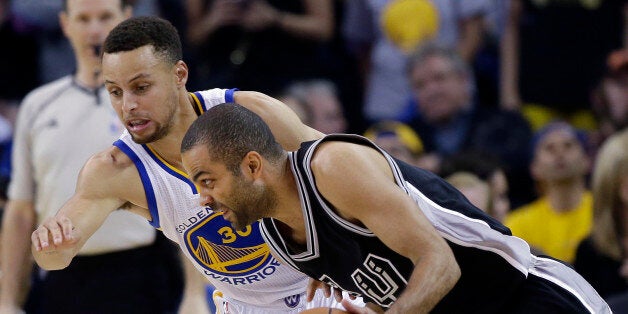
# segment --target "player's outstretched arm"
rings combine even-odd
[[[321,138],[324,134],[302,123],[294,111],[280,101],[262,93],[250,91],[238,91],[234,93],[234,101],[259,115],[270,128],[277,141],[282,145],[284,149],[290,151],[297,150],[300,146],[302,142],[314,140]]]
[[[85,164],[78,177],[76,192],[55,215],[46,219],[31,235],[32,246],[31,250],[36,261],[40,267],[49,270],[55,270],[67,267],[83,245],[102,224],[110,213],[125,203],[119,196],[119,191],[123,185],[124,176],[127,171],[116,166],[109,150],[95,155]]]
[[[343,218],[358,225],[363,225],[370,230],[391,249],[411,260],[416,265],[406,288],[399,298],[387,311],[391,313],[427,313],[454,287],[460,275],[459,267],[450,248],[424,215],[416,203],[394,181],[390,167],[385,159],[380,153],[369,147],[341,142],[329,142],[321,145],[313,158],[312,165],[317,187]]]

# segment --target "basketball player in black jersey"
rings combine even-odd
[[[511,235],[508,229],[473,206],[456,190],[439,177],[394,159],[365,138],[355,135],[329,135],[311,132],[313,141],[303,143],[297,152],[285,152],[276,142],[267,125],[254,113],[236,104],[222,104],[209,110],[192,124],[183,140],[181,149],[184,167],[199,189],[201,202],[223,212],[226,219],[239,229],[262,218],[261,231],[277,258],[313,278],[356,295],[390,313],[456,312],[473,313],[610,313],[608,306],[588,283],[572,269],[553,259],[532,255],[524,241]],[[344,300],[343,304],[351,313],[371,313],[372,309],[355,307]]]

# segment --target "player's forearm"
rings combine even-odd
[[[22,307],[29,287],[29,277],[32,267],[32,261],[29,254],[30,237],[35,221],[35,212],[27,209],[16,208],[15,203],[8,202],[3,218],[2,235],[2,248],[0,252],[2,269],[2,274],[0,294],[0,304],[4,307]]]
[[[121,206],[123,201],[116,197],[107,198],[100,195],[94,196],[94,193],[114,193],[106,190],[115,185],[119,186],[119,177],[114,174],[108,178],[104,178],[104,173],[112,173],[112,171],[106,171],[97,167],[102,166],[103,160],[99,156],[90,160],[83,168],[77,184],[77,191],[55,215],[47,218],[39,225],[31,235],[32,253],[39,266],[47,270],[56,270],[66,268],[88,239],[99,229],[110,213]],[[120,182],[128,182],[125,180],[120,180]]]
[[[460,269],[451,251],[450,250],[441,254],[426,254],[415,264],[415,268],[406,288],[400,297],[389,309],[386,313],[429,313],[434,307],[454,286],[460,277]]]

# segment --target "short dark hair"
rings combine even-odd
[[[224,103],[210,109],[193,122],[183,139],[181,147],[181,154],[199,145],[205,145],[209,151],[209,156],[214,159],[225,163],[226,167],[236,175],[240,174],[239,166],[245,155],[251,151],[255,151],[271,162],[279,161],[283,153],[283,149],[276,141],[268,125],[255,113],[237,104],[231,103]]]
[[[123,9],[128,6],[131,6],[131,4],[130,0],[119,0],[120,2],[121,8]],[[68,5],[68,1],[70,0],[63,0],[62,3],[62,10],[65,12],[67,12]]]
[[[509,171],[502,162],[499,156],[486,150],[472,149],[467,149],[454,154],[444,159],[441,168],[440,175],[444,178],[449,176],[457,172],[469,172],[474,174],[484,181],[489,180],[492,175],[498,170]]]
[[[577,141],[585,153],[589,152],[590,148],[588,142],[587,134],[583,131],[576,128],[567,122],[562,120],[555,120],[550,122],[545,125],[534,134],[531,140],[530,148],[532,160],[537,153],[538,145],[551,133],[558,130],[563,130],[571,134]]]
[[[103,53],[114,53],[133,50],[148,45],[153,46],[155,52],[161,55],[166,62],[173,64],[182,59],[182,47],[180,38],[177,29],[168,21],[159,17],[149,16],[143,16],[139,17],[132,17],[122,22],[113,28],[105,40],[103,47]]]
[[[462,74],[466,76],[471,76],[472,70],[456,50],[452,48],[433,41],[430,41],[420,46],[407,57],[406,64],[406,75],[409,75],[415,68],[424,64],[427,59],[436,56],[444,58],[450,62],[455,72]]]

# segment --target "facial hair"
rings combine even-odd
[[[138,144],[145,144],[154,142],[164,137],[169,133],[171,128],[172,128],[172,123],[173,117],[171,116],[169,120],[166,124],[167,125],[163,126],[160,124],[156,123],[157,127],[157,130],[146,138],[140,138],[136,137],[133,133],[129,132],[134,142]]]
[[[168,118],[165,124],[155,123],[156,127],[157,127],[156,131],[145,138],[137,138],[133,133],[129,132],[134,142],[138,144],[145,144],[154,142],[168,135],[174,124],[174,120],[175,112],[176,105],[173,105],[168,115]]]
[[[236,176],[233,185],[233,194],[231,198],[233,205],[231,208],[235,221],[230,221],[236,230],[244,230],[249,225],[260,219],[268,216],[277,204],[277,197],[275,191],[268,187],[254,182],[246,182],[242,176]]]

